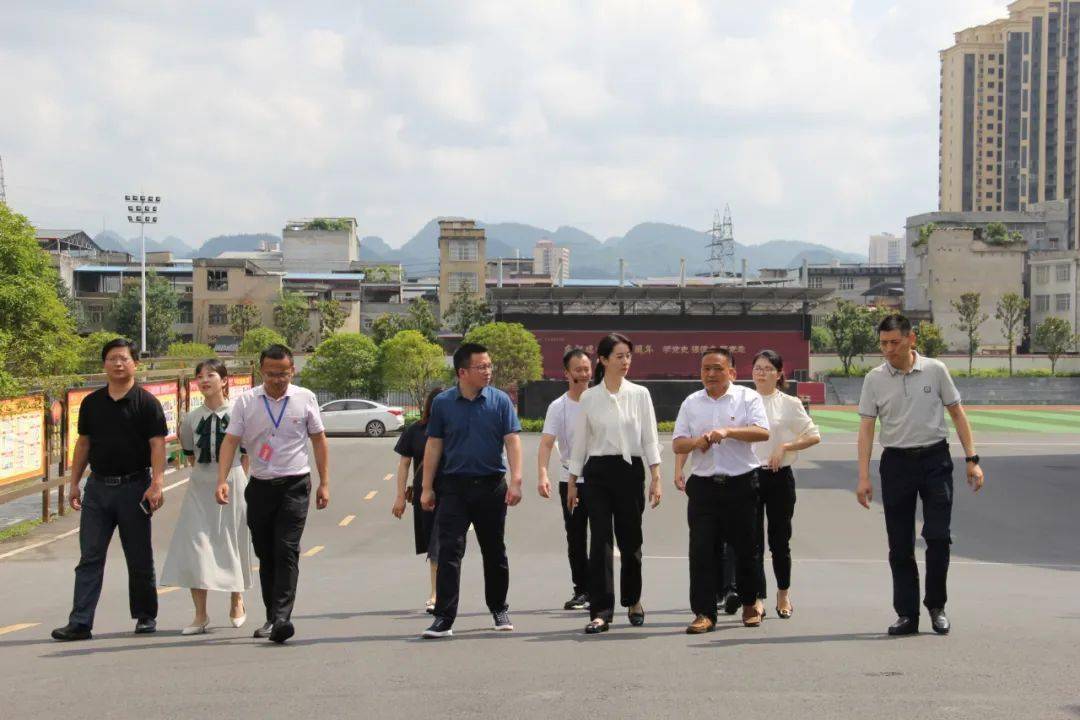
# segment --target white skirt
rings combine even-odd
[[[240,464],[235,465],[229,473],[229,504],[223,506],[216,503],[217,465],[197,463],[192,470],[186,493],[161,575],[160,585],[241,593],[252,586],[252,548],[246,518],[244,495],[247,479]]]

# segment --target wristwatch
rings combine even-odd
[[[980,458],[978,454],[966,457],[965,459],[967,463],[979,464]]]

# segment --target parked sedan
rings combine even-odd
[[[399,407],[392,407],[371,401],[358,399],[347,399],[328,402],[321,407],[323,421],[327,434],[352,434],[361,433],[371,437],[383,437],[387,432],[400,430],[404,424],[404,410]]]

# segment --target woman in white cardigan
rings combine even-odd
[[[578,417],[575,423],[570,461],[567,504],[572,511],[577,499],[576,477],[582,477],[591,534],[589,561],[590,622],[584,631],[591,634],[608,631],[614,612],[613,535],[621,553],[620,598],[622,606],[627,607],[630,625],[641,626],[646,615],[641,604],[642,520],[645,504],[645,464],[650,468],[649,498],[653,508],[657,507],[661,498],[660,453],[655,414],[649,390],[625,379],[631,364],[633,344],[628,337],[613,333],[604,337],[598,345],[598,360],[594,373],[594,384],[581,395]]]
[[[777,584],[776,612],[779,618],[789,619],[793,612],[790,596],[791,564],[790,542],[794,509],[796,500],[795,481],[791,466],[797,457],[797,451],[820,443],[820,432],[805,410],[799,398],[784,392],[783,359],[773,350],[762,350],[754,356],[753,378],[757,391],[762,397],[770,429],[770,440],[752,445],[761,464],[758,477],[759,490],[757,550],[760,559],[758,597],[764,600],[767,596],[764,563],[765,524],[766,516],[768,521],[768,543]]]

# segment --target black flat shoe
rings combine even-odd
[[[293,624],[289,621],[278,621],[274,623],[269,638],[272,642],[279,644],[283,644],[296,633]]]
[[[52,630],[51,637],[56,640],[63,641],[70,641],[87,640],[92,638],[91,628],[87,626],[76,623],[69,623],[63,627]]]
[[[893,636],[900,636],[917,634],[919,631],[919,626],[918,619],[901,616],[888,628],[888,635]]]
[[[951,628],[951,624],[949,619],[942,608],[929,609],[932,626],[935,633],[943,635],[948,634]]]
[[[723,607],[725,614],[732,615],[736,613],[741,606],[741,601],[738,594],[734,592],[729,592],[724,599],[724,607]]]
[[[593,621],[586,625],[584,630],[585,634],[597,634],[607,632],[610,626],[608,622],[604,621],[599,622]]]
[[[643,625],[645,621],[645,613],[643,610],[639,612],[628,611],[628,617],[629,621],[632,626],[639,627]]]
[[[145,619],[138,620],[134,630],[135,634],[148,634],[156,632],[156,620],[151,618]]]

